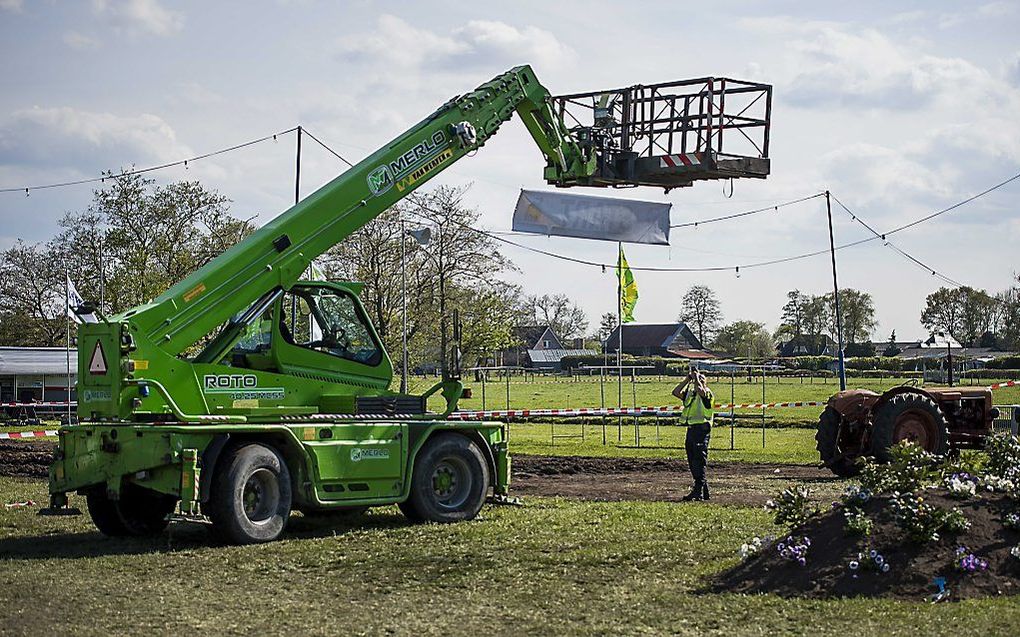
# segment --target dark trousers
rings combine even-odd
[[[694,480],[693,490],[703,496],[707,496],[708,491],[706,477],[706,469],[711,431],[711,426],[707,423],[690,425],[687,430],[685,444],[689,468]]]

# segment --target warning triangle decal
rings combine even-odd
[[[95,375],[105,375],[107,372],[107,364],[104,352],[100,341],[96,341],[96,345],[89,364],[89,373]]]

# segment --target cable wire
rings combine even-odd
[[[225,148],[176,161],[106,176],[32,186],[9,188],[0,188],[0,193],[11,192],[25,192],[27,196],[31,190],[40,190],[91,183],[103,182],[107,179],[142,174],[181,165],[186,165],[190,162],[201,160],[218,155],[237,150],[276,138],[296,131],[299,127],[295,126],[286,130]]]
[[[824,196],[824,192],[821,192],[794,200],[761,208],[729,214],[713,218],[677,224],[671,224],[670,228],[696,227],[702,225],[742,217],[769,211],[776,211],[780,208],[804,202],[813,199]]]
[[[306,128],[302,127],[302,131],[310,137],[323,148],[348,165],[348,167],[353,167],[353,164],[319,139]]]
[[[853,220],[858,222],[862,225],[877,238],[882,239],[885,245],[895,251],[902,256],[930,273],[934,276],[955,287],[964,287],[964,285],[944,274],[940,273],[930,266],[911,255],[891,242],[887,237],[888,233],[883,234],[879,232],[862,219],[859,215],[852,211],[835,196],[830,194],[831,198],[846,212],[850,215]],[[931,214],[928,218],[935,218]]]

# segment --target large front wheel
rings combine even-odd
[[[287,467],[279,453],[274,449],[258,444],[249,444],[235,449],[217,465],[210,494],[209,513],[215,532],[228,542],[246,544],[272,541],[278,538],[285,528],[291,512],[292,496],[290,475]]]
[[[411,521],[452,522],[474,519],[485,502],[491,479],[488,465],[482,451],[475,442],[465,436],[450,431],[432,435],[415,459],[409,499],[398,506]]]

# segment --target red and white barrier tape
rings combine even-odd
[[[1020,382],[1012,380],[993,384],[988,387],[988,389],[993,391],[1002,388],[1011,387],[1020,385]]]
[[[36,438],[53,437],[57,436],[57,430],[46,430],[44,431],[9,432],[0,432],[0,440],[9,439]]]
[[[31,408],[58,408],[76,407],[76,402],[1,402],[0,407]]]

